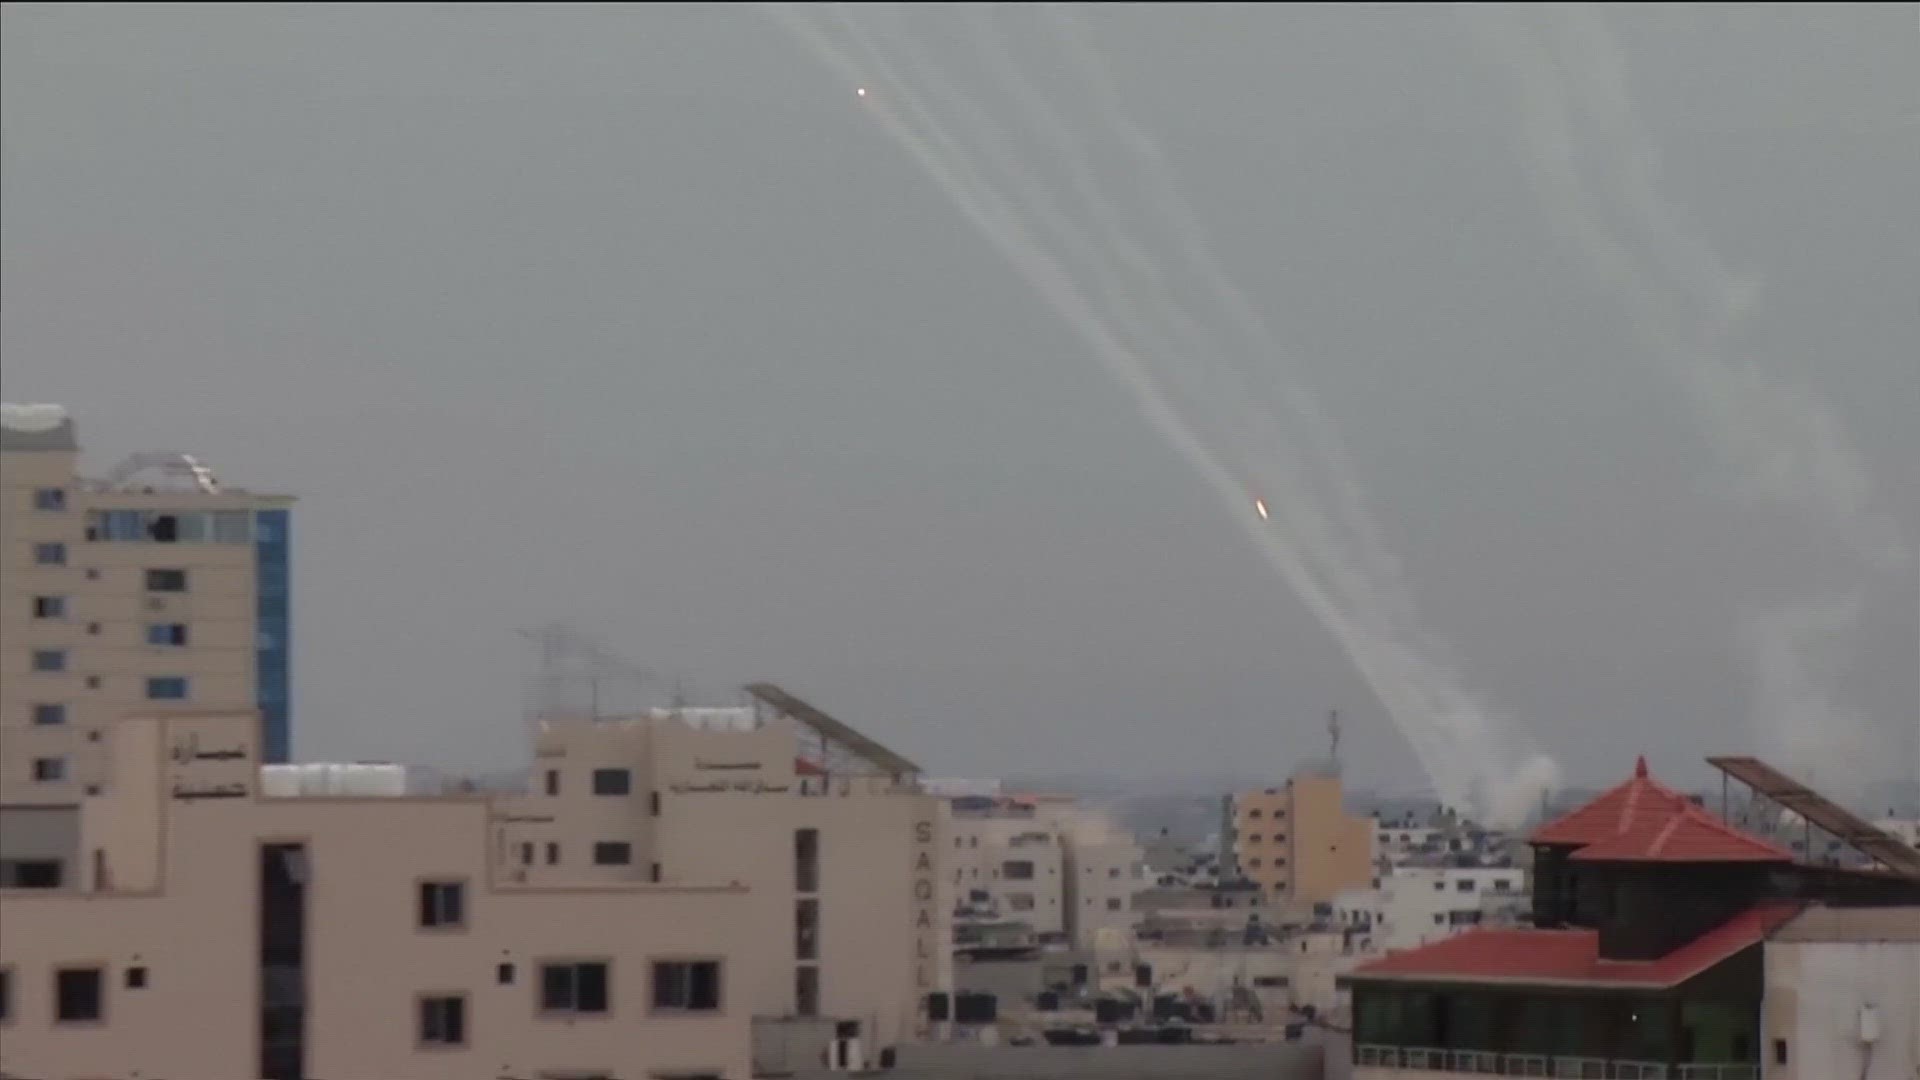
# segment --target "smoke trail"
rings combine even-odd
[[[1160,430],[1204,474],[1289,582],[1342,643],[1405,733],[1430,776],[1450,803],[1479,805],[1504,820],[1524,814],[1541,785],[1552,782],[1554,769],[1545,759],[1502,763],[1511,745],[1490,745],[1484,705],[1460,691],[1450,671],[1410,649],[1415,633],[1386,616],[1394,607],[1382,601],[1369,575],[1345,562],[1328,520],[1314,509],[1300,477],[1293,475],[1291,446],[1268,456],[1288,474],[1274,502],[1283,512],[1278,527],[1254,528],[1245,506],[1247,496],[1215,454],[1180,417],[1136,353],[1124,347],[1058,263],[1038,247],[989,184],[972,174],[966,156],[918,95],[896,76],[868,35],[837,9],[848,35],[914,118],[909,127],[888,112],[884,125],[1000,250],[1085,337]],[[1140,339],[1157,338],[1131,316],[1135,302],[1091,245],[1032,180],[967,97],[952,89],[933,66],[918,58],[912,68],[965,118],[994,164],[1024,180],[1032,205],[1022,205],[1026,216],[1043,220],[1080,259],[1090,264],[1107,293],[1109,315]],[[1093,204],[1131,268],[1152,270],[1152,260],[1124,234],[1067,132],[1060,132],[1075,155],[1069,161],[1082,200]],[[822,37],[799,19],[780,20],[821,58],[851,78],[859,72]],[[1176,330],[1207,337],[1161,287],[1148,295]],[[1518,800],[1499,781],[1517,775],[1523,778]],[[1029,96],[1049,123],[1058,123],[1042,97]],[[945,162],[915,134],[923,134],[948,155]],[[1247,420],[1244,393],[1227,399],[1241,405],[1241,420]]]
[[[1661,194],[1659,154],[1637,120],[1620,51],[1600,11],[1581,5],[1559,22],[1556,49],[1518,24],[1515,15],[1484,7],[1458,9],[1494,59],[1512,75],[1520,93],[1529,166],[1552,222],[1621,298],[1632,325],[1692,403],[1709,443],[1738,495],[1787,507],[1843,545],[1867,570],[1892,571],[1907,566],[1912,554],[1896,525],[1878,510],[1869,471],[1830,407],[1809,388],[1790,385],[1756,364],[1727,356],[1726,343],[1756,300],[1758,282],[1732,273],[1679,207]],[[1820,653],[1857,626],[1861,600],[1828,598],[1749,617],[1739,635],[1756,674],[1755,722],[1764,745],[1795,763],[1821,763],[1830,782],[1849,778],[1888,764],[1886,757],[1857,756],[1872,740],[1871,725],[1817,688],[1833,671],[1832,657]],[[1580,116],[1591,133],[1590,167],[1616,201],[1620,222],[1610,230],[1606,202],[1580,171]]]
[[[983,186],[961,162],[943,162],[918,133],[923,126],[936,141],[947,142],[937,123],[930,123],[916,96],[898,84],[885,62],[874,58],[873,70],[915,117],[911,127],[884,104],[875,110],[883,129],[913,158],[962,213],[1039,293],[1044,300],[1085,339],[1097,358],[1133,397],[1144,417],[1202,477],[1227,506],[1259,550],[1363,668],[1363,673],[1386,684],[1379,688],[1395,716],[1406,716],[1411,704],[1390,678],[1377,671],[1370,635],[1350,620],[1297,550],[1283,542],[1277,531],[1259,525],[1247,510],[1245,493],[1231,473],[1168,403],[1134,353],[1110,331],[1056,262],[1032,244],[1004,202]],[[872,74],[852,64],[825,36],[784,7],[768,7],[773,16],[821,61],[852,82],[871,81]],[[1406,731],[1415,753],[1447,801],[1457,805],[1471,804],[1479,793],[1436,767],[1436,737],[1431,731]]]

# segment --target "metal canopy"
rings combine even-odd
[[[827,751],[844,750],[883,772],[897,777],[922,773],[919,766],[822,711],[771,683],[751,683],[744,688],[757,702],[810,728],[819,736]]]
[[[1888,869],[1904,876],[1920,879],[1920,852],[1761,760],[1753,757],[1708,757],[1708,763],[1778,806],[1792,812]]]

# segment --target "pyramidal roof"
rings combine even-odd
[[[1680,812],[1664,817],[1644,813],[1636,824],[1613,836],[1582,847],[1571,856],[1574,861],[1613,862],[1723,863],[1734,862],[1792,862],[1794,856],[1783,848],[1739,830],[1690,802]]]
[[[1530,843],[1542,845],[1584,846],[1613,838],[1653,821],[1662,824],[1693,804],[1686,795],[1662,784],[1650,776],[1645,757],[1637,759],[1633,776],[1579,808],[1537,829],[1530,838]]]

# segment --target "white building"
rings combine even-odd
[[[1023,922],[1030,926],[1039,944],[1068,943],[1087,949],[1102,930],[1130,931],[1133,922],[1132,897],[1150,885],[1140,844],[1101,811],[1076,805],[1069,799],[1039,796],[961,797],[953,800],[948,836],[943,845],[957,912],[962,919]]]
[[[1897,1080],[1920,1076],[1920,906],[1878,908],[1810,908],[1774,932],[1764,946],[1763,1060],[1765,1080],[1827,1080],[1845,1077],[1882,1077]]]
[[[1366,929],[1366,948],[1376,952],[1410,949],[1498,919],[1526,906],[1525,875],[1520,869],[1472,867],[1402,867],[1381,878],[1377,887],[1344,891],[1332,901],[1333,918],[1344,926]]]

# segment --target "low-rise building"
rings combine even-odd
[[[466,1080],[477,1075],[745,1077],[754,1009],[745,975],[753,960],[741,930],[754,918],[747,886],[729,882],[595,882],[552,887],[513,881],[493,805],[484,797],[272,797],[258,790],[259,715],[248,712],[124,718],[107,732],[113,781],[80,808],[81,873],[59,889],[0,890],[0,1071],[18,1076],[347,1077]]]
[[[1414,948],[1476,926],[1515,921],[1516,910],[1528,903],[1523,870],[1504,868],[1466,867],[1399,867],[1383,875],[1374,887],[1343,891],[1330,904],[1335,923],[1360,930],[1370,950],[1384,952]]]
[[[1103,931],[1130,932],[1134,919],[1132,897],[1150,886],[1140,845],[1103,811],[1077,805],[1071,798],[1028,795],[953,798],[946,837],[941,846],[948,863],[957,919],[1025,922],[1032,930],[1037,944],[1089,948]]]
[[[1833,1077],[1881,1076],[1902,1078],[1920,1075],[1920,904],[1900,907],[1812,907],[1783,924],[1766,941],[1762,1061],[1766,1080],[1809,1080]]]

